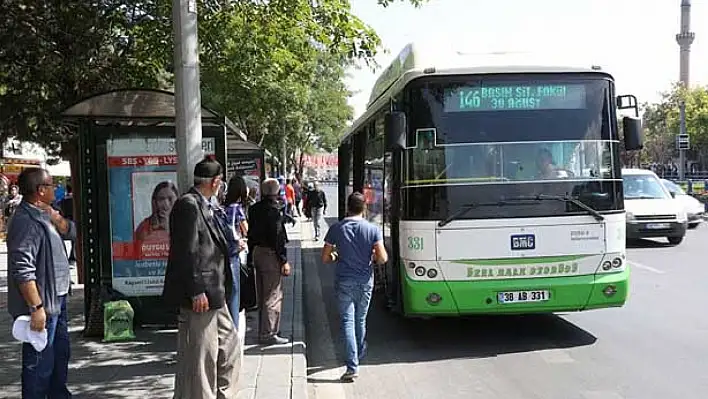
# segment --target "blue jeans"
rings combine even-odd
[[[366,319],[373,291],[373,279],[365,282],[361,282],[346,280],[336,281],[336,292],[340,317],[341,328],[345,345],[345,363],[348,371],[358,371],[359,361],[365,355],[366,349],[366,343],[365,339],[366,331]]]
[[[238,255],[230,257],[230,265],[233,277],[232,295],[228,303],[229,311],[234,322],[234,326],[238,329],[239,322],[240,304],[240,259]]]
[[[68,367],[70,356],[70,339],[68,331],[67,297],[63,296],[58,298],[61,310],[59,314],[47,315],[46,325],[48,342],[46,347],[42,352],[38,352],[28,343],[23,344],[22,351],[22,399],[56,399],[71,398],[72,396],[67,387]]]

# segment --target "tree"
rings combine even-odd
[[[0,141],[13,136],[21,140],[37,142],[53,150],[72,137],[72,131],[61,124],[60,114],[66,107],[97,92],[126,87],[169,87],[172,77],[172,2],[168,0],[65,0],[57,3],[35,0],[4,0],[0,5]],[[291,134],[299,115],[304,114],[310,100],[308,83],[312,81],[320,53],[328,53],[341,64],[357,59],[371,66],[381,41],[373,29],[351,13],[349,1],[343,0],[272,0],[265,2],[246,0],[199,0],[200,57],[204,103],[233,119],[254,140],[270,147],[279,141],[279,135]],[[400,0],[419,6],[425,0]],[[377,0],[384,7],[394,0]]]
[[[651,162],[667,163],[677,155],[675,140],[680,131],[680,114],[679,107],[681,100],[685,101],[686,115],[686,130],[689,135],[691,143],[691,149],[688,153],[689,158],[701,160],[704,165],[708,159],[708,87],[699,87],[686,89],[676,84],[671,90],[663,94],[660,102],[645,105],[644,124],[646,141],[645,145],[647,156]]]
[[[347,103],[347,99],[351,94],[344,83],[345,70],[343,65],[329,53],[321,53],[318,57],[314,75],[309,85],[310,89],[306,106],[303,115],[304,125],[302,130],[291,135],[290,138],[295,146],[291,148],[291,159],[295,160],[299,151],[297,162],[293,161],[293,166],[298,174],[302,173],[304,166],[304,155],[314,153],[318,148],[330,152],[337,148],[339,139],[346,128],[346,123],[353,119],[353,108]]]
[[[149,51],[141,51],[141,44],[130,32],[144,17],[144,9],[130,1],[104,0],[98,3],[76,0],[54,2],[23,0],[4,0],[0,5],[0,141],[14,136],[21,140],[37,142],[54,153],[60,144],[71,138],[71,132],[61,125],[60,113],[68,106],[90,95],[114,88],[130,86],[160,86],[159,80],[162,64],[153,62],[148,56]]]

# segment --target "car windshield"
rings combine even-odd
[[[624,199],[664,199],[668,198],[668,194],[660,182],[658,178],[650,174],[641,174],[637,175],[623,175],[623,181]]]
[[[686,195],[685,191],[678,185],[668,180],[662,179],[662,182],[668,191],[671,192],[675,193],[677,195]]]

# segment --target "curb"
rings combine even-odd
[[[308,399],[307,378],[307,364],[306,329],[304,309],[304,297],[303,292],[304,274],[304,255],[302,249],[302,243],[304,235],[304,226],[303,221],[298,221],[300,233],[300,238],[299,253],[300,259],[296,263],[293,275],[293,320],[292,355],[291,386],[290,399]]]
[[[303,269],[304,255],[302,250],[303,230],[303,223],[299,220],[300,236],[300,258],[293,276],[295,280],[293,286],[293,336],[292,340],[293,344],[292,349],[291,393],[290,397],[293,399],[308,399],[307,381],[306,336],[306,327],[304,315],[303,276]]]

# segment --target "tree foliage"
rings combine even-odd
[[[644,152],[646,162],[667,163],[677,156],[675,140],[680,131],[680,102],[685,100],[686,130],[691,140],[691,149],[688,154],[689,158],[699,159],[705,162],[708,158],[708,87],[699,87],[688,89],[676,85],[669,91],[663,94],[661,99],[658,103],[645,105],[644,120],[645,148]]]
[[[66,107],[91,94],[118,87],[133,86],[157,86],[161,65],[152,63],[149,58],[139,56],[137,38],[129,34],[134,26],[140,23],[140,17],[129,1],[102,1],[99,8],[94,2],[71,0],[56,2],[15,0],[5,0],[0,3],[0,139],[4,141],[8,137],[13,136],[47,146],[51,150],[67,139],[70,132],[62,128],[59,115]]]
[[[344,66],[356,61],[371,65],[381,42],[374,30],[353,14],[348,0],[276,0],[264,1],[242,0],[199,0],[200,61],[203,102],[232,119],[251,139],[273,150],[285,135],[307,151],[315,146],[330,149],[352,112],[346,103],[348,93],[342,82]],[[172,0],[65,0],[57,2],[38,0],[5,0],[0,3],[0,141],[13,136],[21,140],[35,141],[54,150],[73,133],[61,124],[60,112],[73,103],[102,91],[128,87],[170,87],[173,67]],[[426,0],[398,0],[418,6]],[[377,0],[380,5],[387,6],[396,0]]]

